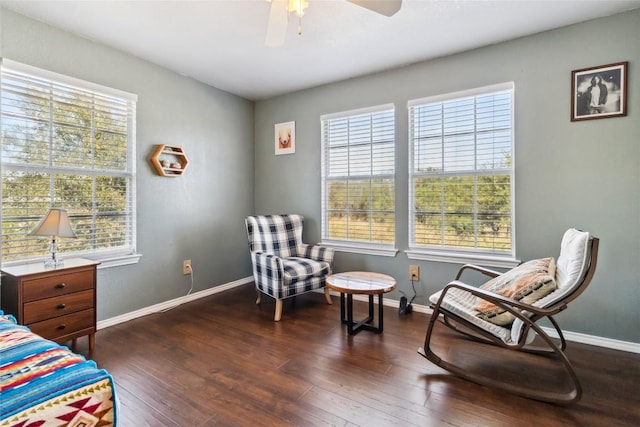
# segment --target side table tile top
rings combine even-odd
[[[331,275],[331,281],[334,289],[339,288],[344,289],[344,293],[369,294],[376,294],[389,292],[397,287],[395,280],[390,276],[383,274],[371,272],[347,272]]]

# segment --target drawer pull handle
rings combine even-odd
[[[58,309],[62,309],[66,308],[66,304],[62,303],[57,306]]]
[[[62,324],[57,327],[58,330],[62,330],[66,328],[66,324]]]
[[[59,283],[61,284],[57,284],[56,287],[56,288],[61,289],[65,288],[66,286],[66,284],[64,283]]]

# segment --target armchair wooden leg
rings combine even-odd
[[[256,290],[256,295],[257,293],[256,301],[256,305],[259,305],[261,301],[261,293],[257,287]]]
[[[332,305],[332,300],[330,294],[329,288],[325,286],[324,291],[325,298],[327,302],[327,304]]]
[[[277,322],[281,320],[283,304],[283,300],[281,299],[275,299],[276,303],[274,321],[276,321]]]

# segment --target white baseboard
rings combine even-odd
[[[192,301],[225,291],[236,287],[251,283],[253,282],[253,276],[252,276],[200,291],[171,300],[167,301],[137,310],[104,320],[97,322],[97,329],[99,330],[135,319],[141,317],[177,306]]]
[[[563,331],[566,340],[568,341],[591,345],[628,352],[640,354],[640,344],[638,343],[624,341],[574,332],[568,331]],[[554,328],[543,327],[543,329],[550,337],[559,338]]]
[[[211,295],[253,282],[253,276],[251,276],[231,282],[161,303],[101,321],[97,322],[97,329],[99,330],[167,309]],[[629,342],[568,331],[563,331],[566,339],[568,341],[597,346],[617,350],[640,354],[640,343]],[[428,314],[432,313],[431,307],[417,304],[412,304],[413,311]],[[399,308],[399,300],[383,299],[383,305],[395,308]],[[543,327],[546,333],[552,337],[557,338],[557,332],[552,328]],[[368,295],[354,295],[353,299],[359,301],[368,301]],[[331,290],[331,294],[339,296],[339,294]],[[324,292],[324,290],[316,290],[316,292]]]

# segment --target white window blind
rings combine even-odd
[[[60,250],[67,256],[71,254],[86,256],[96,259],[134,253],[136,240],[135,207],[135,125],[137,96],[3,59],[0,72],[0,160],[2,185],[1,210],[2,237],[1,252],[3,263],[21,262],[44,257],[49,251],[49,240],[26,236],[51,207],[67,209],[78,239],[59,239]]]
[[[476,252],[501,256],[514,256],[512,227],[514,223],[513,206],[513,83],[508,83],[461,93],[413,101],[409,101],[410,167],[410,247],[461,252]]]
[[[324,242],[356,242],[380,246],[393,246],[395,242],[395,112],[393,104],[366,109],[321,116],[322,136],[322,237]]]

